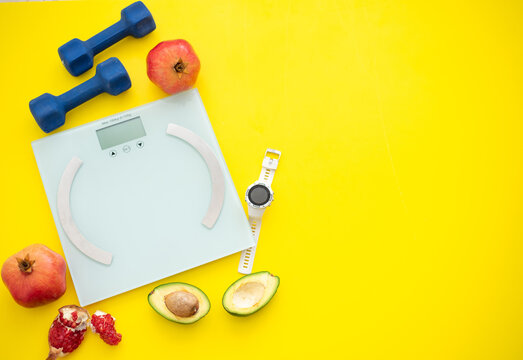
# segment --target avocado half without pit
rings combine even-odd
[[[240,316],[245,316],[253,314],[265,306],[274,296],[278,288],[280,280],[278,276],[273,275],[266,271],[246,275],[234,282],[225,292],[222,301],[222,305],[226,311],[233,315]]]
[[[194,323],[206,315],[210,309],[210,303],[205,293],[198,288],[189,284],[178,282],[159,285],[149,294],[148,299],[150,305],[155,311],[168,320],[179,323],[186,324]]]

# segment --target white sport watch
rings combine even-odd
[[[262,170],[259,179],[247,188],[245,198],[248,205],[248,219],[251,227],[251,231],[254,238],[255,244],[253,247],[246,249],[242,251],[238,271],[243,274],[250,274],[252,270],[256,248],[260,231],[262,217],[265,210],[273,202],[274,193],[271,188],[271,184],[281,156],[281,152],[277,150],[267,149],[265,155],[262,166]]]

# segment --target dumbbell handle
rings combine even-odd
[[[80,105],[105,91],[100,77],[96,74],[95,76],[57,97],[59,102],[63,103],[64,111],[67,112],[76,107]]]
[[[97,54],[129,35],[129,27],[121,18],[121,20],[95,35],[86,41],[86,45],[91,48],[94,54]]]

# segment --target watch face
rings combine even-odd
[[[248,193],[248,197],[251,203],[255,205],[261,206],[266,204],[270,199],[270,192],[268,188],[266,186],[262,185],[255,185],[250,189]]]

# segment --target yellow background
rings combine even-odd
[[[522,222],[523,127],[522,122],[522,3],[518,1],[159,1],[147,0],[158,29],[143,39],[127,38],[96,57],[96,64],[113,55],[121,59],[131,76],[133,88],[115,98],[105,93],[69,113],[63,130],[164,97],[146,76],[145,56],[159,41],[184,37],[193,45],[203,65],[197,84],[240,197],[258,175],[266,146],[284,152],[273,185],[276,200],[265,215],[254,270],[269,270],[282,278],[280,288],[269,306],[249,318],[233,318],[221,308],[221,295],[237,277],[238,254],[165,279],[192,283],[205,291],[212,302],[211,313],[194,325],[184,326],[165,321],[148,306],[147,294],[158,282],[88,307],[92,313],[98,308],[113,314],[124,341],[112,348],[92,334],[69,359],[267,359],[271,358],[428,359],[523,359]],[[38,241],[62,252],[29,142],[44,136],[28,112],[28,101],[46,91],[58,95],[95,74],[93,69],[75,79],[61,66],[56,49],[74,36],[84,40],[117,20],[120,10],[131,1],[0,4],[1,158],[0,256],[2,260],[27,245]],[[58,307],[78,301],[68,276],[68,291],[59,301],[37,309],[25,309],[15,304],[5,287],[0,286],[1,359],[43,359],[47,352],[46,334]]]

